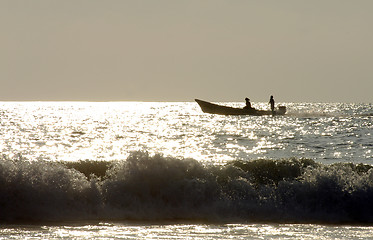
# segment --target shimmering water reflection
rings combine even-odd
[[[141,150],[181,158],[192,158],[217,164],[236,159],[244,160],[262,158],[278,159],[292,157],[303,157],[328,162],[348,161],[369,163],[373,158],[371,136],[373,129],[371,104],[281,103],[287,106],[288,112],[286,116],[273,117],[269,116],[222,116],[203,113],[196,103],[153,103],[131,102],[98,103],[82,102],[24,102],[20,103],[0,103],[1,111],[0,146],[3,154],[11,157],[18,154],[29,159],[63,160],[113,160],[124,159],[133,151]],[[258,103],[253,106],[264,110],[268,106],[263,103]],[[227,105],[240,106],[241,103],[223,103]]]
[[[330,226],[306,224],[226,224],[222,225],[204,224],[178,224],[144,225],[113,223],[101,223],[97,224],[77,225],[51,226],[25,226],[13,228],[10,226],[4,226],[0,228],[0,238],[13,239],[106,239],[205,239],[286,239],[290,240],[295,239],[360,239],[371,239],[371,234],[373,227],[351,226]]]

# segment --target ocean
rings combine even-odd
[[[323,103],[278,103],[287,107],[286,116],[222,116],[203,113],[196,102],[0,102],[0,239],[373,239],[373,104]],[[252,103],[256,109],[269,109],[268,103]],[[244,103],[227,102],[221,104],[243,108]]]

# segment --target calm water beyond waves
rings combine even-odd
[[[181,158],[190,158],[215,164],[219,164],[232,160],[251,160],[260,158],[277,159],[293,157],[298,158],[309,158],[327,163],[338,162],[370,163],[373,159],[373,143],[372,104],[295,103],[287,103],[287,115],[275,117],[269,116],[258,117],[254,116],[224,116],[204,114],[196,103],[176,103],[164,102],[160,103],[128,102],[97,103],[85,102],[21,102],[19,103],[1,103],[1,112],[0,144],[3,154],[10,156],[19,154],[30,160],[36,159],[69,161],[84,160],[116,160],[125,159],[131,151],[139,150]],[[267,104],[253,104],[258,109],[268,109]],[[241,106],[241,103],[222,103],[231,106]]]

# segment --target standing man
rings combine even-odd
[[[269,103],[271,106],[271,111],[274,112],[275,104],[275,102],[273,97],[271,94]]]

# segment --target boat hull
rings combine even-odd
[[[212,114],[227,115],[251,115],[255,116],[272,115],[284,115],[286,112],[286,107],[282,106],[283,107],[280,107],[274,111],[258,110],[253,108],[249,109],[241,108],[237,108],[226,106],[219,105],[205,101],[197,99],[194,100],[198,103],[201,108],[203,112]]]

